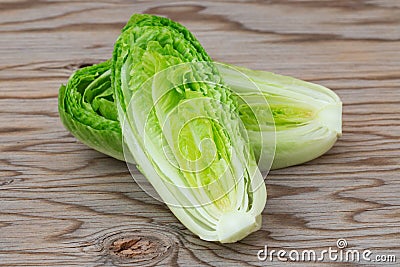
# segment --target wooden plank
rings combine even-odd
[[[0,266],[143,266],[148,265],[177,266],[242,266],[261,265],[284,266],[282,262],[260,262],[256,253],[266,245],[271,249],[314,249],[318,251],[335,246],[337,238],[346,238],[351,249],[370,249],[375,254],[394,254],[400,262],[400,159],[400,126],[399,122],[400,102],[400,4],[394,0],[308,1],[177,1],[172,4],[164,1],[90,1],[0,0],[0,199]],[[343,136],[331,151],[318,159],[303,165],[271,172],[266,180],[269,194],[262,229],[237,243],[226,245],[201,241],[184,228],[164,205],[146,195],[132,179],[125,164],[105,156],[84,146],[66,131],[59,120],[57,110],[58,86],[67,80],[72,71],[84,65],[103,61],[110,57],[114,42],[124,24],[133,13],[151,13],[166,16],[184,24],[195,34],[211,56],[216,60],[279,73],[319,83],[332,88],[343,99]],[[142,253],[132,258],[121,257],[121,243],[130,241],[141,248]],[[326,261],[321,263],[291,263],[291,266],[328,266],[337,264]],[[339,266],[376,265],[368,262],[343,264]]]

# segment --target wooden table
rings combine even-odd
[[[249,265],[288,266],[359,266],[398,266],[400,259],[400,121],[400,2],[395,0],[303,1],[200,1],[194,2],[140,1],[134,4],[123,0],[95,2],[89,1],[1,0],[0,5],[0,200],[0,266],[143,266],[156,264],[166,266],[245,266]],[[66,131],[59,120],[57,109],[58,87],[79,67],[108,59],[120,30],[132,13],[149,13],[167,16],[187,26],[198,38],[210,55],[216,60],[293,76],[332,88],[343,100],[343,136],[329,153],[304,165],[271,172],[266,180],[269,194],[262,229],[236,244],[223,245],[199,240],[183,227],[165,206],[145,194],[134,182],[125,164],[87,148]],[[328,259],[320,263],[289,263],[259,261],[256,254],[267,245],[268,249],[301,250],[335,248],[338,238],[347,239],[348,249],[371,250],[376,255],[396,255],[398,264],[365,262],[336,264]],[[118,255],[109,247],[123,244],[131,246],[137,255],[130,258]]]

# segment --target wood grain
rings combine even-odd
[[[0,266],[255,266],[259,265],[280,266],[395,266],[395,264],[362,263],[304,263],[260,262],[256,253],[266,245],[272,249],[314,249],[318,251],[335,246],[337,238],[346,238],[351,249],[370,249],[375,254],[394,254],[400,263],[400,121],[400,2],[395,0],[303,1],[288,0],[277,1],[174,1],[133,1],[122,0],[94,2],[90,1],[0,0],[0,7],[0,238]],[[86,147],[69,134],[60,123],[57,111],[58,85],[65,83],[72,71],[84,65],[96,63],[109,58],[118,33],[132,13],[152,13],[169,17],[184,24],[195,34],[211,56],[216,60],[279,73],[319,83],[332,88],[343,99],[343,136],[331,151],[318,159],[303,165],[271,172],[267,179],[269,198],[265,209],[262,229],[236,244],[223,245],[201,241],[182,226],[165,206],[146,195],[133,181],[124,163],[116,161]],[[135,249],[141,253],[132,257],[121,256],[121,242],[130,242],[131,248],[139,237],[140,241]]]

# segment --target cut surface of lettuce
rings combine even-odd
[[[325,87],[290,77],[263,71],[256,71],[234,66],[233,67],[220,69],[226,82],[235,93],[240,96],[243,101],[239,105],[240,116],[248,132],[249,138],[257,157],[270,154],[271,147],[267,145],[269,140],[260,140],[258,131],[266,133],[276,131],[276,145],[275,156],[273,160],[272,169],[276,169],[300,164],[316,158],[328,151],[342,134],[342,104],[339,97],[332,91]],[[245,74],[257,85],[258,91],[240,78],[237,73]],[[269,165],[265,160],[259,159],[259,168],[266,169]],[[273,116],[267,116],[269,111],[266,107],[267,102]],[[268,138],[268,134],[263,134],[264,138]],[[256,120],[252,113],[258,115]]]
[[[325,87],[290,77],[263,71],[257,71],[230,65],[216,64],[224,81],[242,101],[239,101],[239,114],[248,132],[249,138],[257,159],[259,159],[261,150],[265,155],[269,155],[271,149],[268,145],[270,140],[260,140],[258,130],[266,138],[270,132],[276,130],[276,150],[272,165],[272,169],[282,168],[303,163],[316,158],[328,151],[334,144],[341,133],[341,126],[342,104],[338,96],[332,91]],[[116,115],[117,111],[113,92],[111,88],[111,62],[107,61],[102,63],[84,68],[75,72],[71,77],[67,84],[60,89],[59,100],[59,113],[66,128],[81,141],[92,148],[120,160],[124,160],[120,123]],[[270,165],[268,161],[261,159],[258,164],[262,171],[267,171]],[[90,91],[96,97],[84,98],[86,90]],[[242,78],[245,74],[257,87],[252,86],[249,82]],[[269,115],[271,109],[275,127],[271,126],[272,122]],[[256,113],[257,121],[252,113]],[[101,121],[101,128],[97,127]],[[98,103],[92,104],[96,99]]]
[[[247,132],[239,116],[238,104],[230,89],[226,86],[218,70],[194,36],[183,26],[168,19],[149,15],[133,15],[115,44],[111,69],[111,77],[118,113],[118,118],[122,125],[124,152],[134,159],[139,169],[179,220],[190,230],[204,240],[226,243],[238,241],[261,227],[261,214],[266,202],[266,190],[262,175],[257,166],[253,152],[246,137]]]

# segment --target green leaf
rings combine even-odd
[[[110,62],[107,61],[96,65],[84,68],[77,71],[71,76],[66,86],[61,86],[59,92],[59,112],[61,120],[66,128],[77,138],[85,144],[101,152],[124,161],[122,145],[121,128],[117,117],[117,113],[111,88],[110,71]]]

